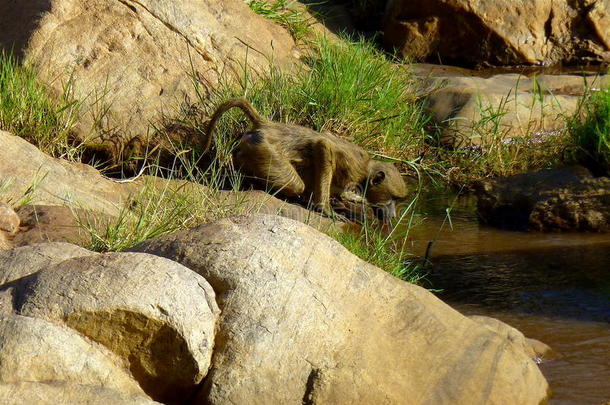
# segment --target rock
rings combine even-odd
[[[14,248],[13,247],[13,245],[7,233],[3,231],[0,231],[0,250],[5,250]]]
[[[520,1],[498,0],[485,1],[467,0],[390,0],[387,5],[384,27],[384,39],[387,45],[396,49],[400,55],[413,57],[420,60],[432,60],[436,62],[478,65],[507,65],[524,64],[547,65],[560,63],[575,64],[610,61],[610,5],[609,1],[571,0]]]
[[[48,405],[105,405],[109,404],[118,405],[146,405],[159,404],[142,395],[134,394],[124,394],[110,389],[94,386],[60,383],[18,382],[20,383],[0,383],[0,402],[5,405],[21,405],[25,404]]]
[[[210,205],[212,214],[247,213],[260,210],[271,213],[276,213],[306,222],[322,230],[328,230],[336,224],[330,219],[296,205],[287,203],[261,191],[216,191],[202,185],[188,181],[170,180],[146,176],[129,183],[118,183],[102,176],[99,171],[87,165],[70,163],[60,159],[55,159],[41,152],[35,147],[19,137],[0,131],[0,173],[4,173],[6,187],[2,196],[17,204],[25,199],[31,203],[19,209],[24,228],[14,236],[15,246],[50,241],[66,241],[86,245],[89,235],[81,230],[79,220],[87,220],[92,225],[101,227],[125,210],[128,202],[144,191],[158,189],[160,193],[175,193],[179,196],[180,190],[186,190],[201,198],[202,202]],[[0,237],[0,247],[11,248],[11,244]]]
[[[490,148],[498,142],[513,142],[523,138],[533,143],[538,143],[563,134],[566,128],[566,118],[572,116],[578,110],[579,96],[585,92],[585,87],[603,84],[610,81],[610,77],[588,78],[571,76],[562,83],[559,76],[541,76],[537,78],[529,78],[515,74],[504,74],[486,78],[477,77],[437,76],[430,80],[430,87],[440,87],[428,96],[427,107],[432,117],[432,122],[440,131],[440,141],[444,146],[457,147],[480,146],[484,149]]]
[[[423,288],[403,282],[354,256],[334,240],[301,223],[276,216],[253,215],[233,217],[148,241],[133,249],[172,258],[203,275],[214,287],[222,310],[212,368],[195,404],[403,404],[408,397],[409,404],[538,404],[546,398],[548,385],[534,362],[523,353],[523,349],[488,329],[461,315]]]
[[[101,149],[115,164],[135,153],[142,154],[163,140],[148,138],[149,125],[159,121],[163,114],[176,114],[182,100],[197,100],[193,76],[203,83],[199,90],[205,95],[214,89],[220,81],[226,81],[241,74],[245,65],[255,70],[267,69],[271,60],[283,68],[292,64],[294,43],[286,30],[250,10],[243,0],[225,0],[221,2],[210,0],[151,0],[129,1],[93,0],[85,3],[66,0],[29,2],[27,7],[15,2],[4,2],[0,7],[0,48],[15,50],[59,96],[69,81],[75,98],[83,103],[80,124],[76,130],[79,140],[83,141],[92,149]]]
[[[585,168],[579,168],[556,169],[533,173],[528,173],[502,178],[481,181],[476,186],[478,200],[477,204],[479,216],[482,221],[491,225],[509,229],[539,231],[581,231],[610,232],[610,178],[593,178]]]
[[[340,229],[346,229],[351,225],[346,223],[323,216],[320,213],[308,210],[299,205],[286,202],[262,191],[255,190],[249,191],[222,191],[217,198],[219,203],[231,206],[241,207],[241,212],[277,215],[295,220],[309,225],[323,232]]]
[[[92,255],[96,255],[96,253],[71,244],[69,243],[55,243],[37,244],[32,246],[20,247],[7,251],[0,252],[0,287],[6,284],[35,273],[43,269],[49,268],[56,264],[69,259]]]
[[[13,246],[22,246],[46,242],[65,242],[85,246],[91,242],[91,235],[84,227],[91,226],[98,228],[99,234],[103,234],[105,225],[115,219],[115,217],[94,213],[80,209],[61,206],[27,205],[17,210],[23,225],[22,230],[13,237]]]
[[[142,187],[147,187],[146,183],[162,192],[182,198],[184,192],[189,193],[196,203],[201,203],[205,210],[209,205],[209,216],[201,220],[198,224],[211,221],[233,215],[241,214],[260,213],[284,216],[307,224],[323,232],[340,229],[346,229],[354,225],[342,222],[340,217],[334,220],[317,212],[309,210],[299,205],[287,202],[260,190],[215,190],[202,184],[181,180],[168,180],[155,177],[145,176],[142,182],[135,183]]]
[[[0,383],[63,381],[75,384],[94,385],[115,390],[127,394],[143,394],[141,388],[123,368],[118,358],[101,345],[86,340],[73,330],[38,319],[12,315],[0,317]]]
[[[0,202],[0,231],[6,232],[10,234],[14,234],[18,230],[20,223],[20,219],[16,212],[8,205]]]
[[[26,202],[42,205],[68,205],[73,207],[111,215],[117,215],[122,204],[134,190],[135,186],[131,184],[120,184],[104,177],[95,169],[87,165],[68,162],[64,160],[52,158],[21,138],[0,130],[0,172],[6,187],[3,191],[3,198],[14,204]],[[0,20],[4,17],[0,12]]]
[[[25,278],[43,269],[51,266],[67,259],[95,254],[95,253],[76,246],[64,243],[51,243],[15,248],[9,247],[10,250],[0,251],[0,314],[5,315],[9,315],[14,313],[14,297],[16,285]]]
[[[219,310],[216,304],[214,292],[204,279],[181,265],[152,255],[125,253],[110,253],[66,260],[36,273],[17,287],[16,310],[19,314],[63,323],[108,348],[126,363],[131,373],[148,395],[161,402],[176,403],[190,396],[207,372],[214,343],[215,328]]]
[[[524,334],[515,328],[497,319],[490,317],[477,315],[473,315],[468,317],[474,321],[487,327],[491,330],[497,333],[504,338],[510,341],[522,349],[525,354],[536,361],[540,362],[549,358],[554,358],[557,356],[549,346],[535,339],[525,337]]]

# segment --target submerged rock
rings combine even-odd
[[[148,241],[133,250],[155,254],[176,260],[205,277],[215,289],[221,311],[212,368],[195,403],[200,404],[434,404],[539,404],[546,398],[548,385],[536,365],[519,345],[458,313],[425,289],[399,280],[354,256],[334,240],[301,223],[276,216],[253,215],[233,217]]]
[[[585,168],[558,169],[482,181],[477,184],[478,212],[482,221],[491,225],[514,230],[549,231],[579,231],[610,232],[610,178],[602,177],[594,178]]]
[[[585,0],[534,1],[526,0],[390,0],[387,5],[384,32],[384,39],[388,45],[397,49],[400,54],[423,60],[441,60],[446,63],[455,63],[503,65],[528,64],[543,65],[562,63],[610,62],[610,3],[606,0],[595,1]]]

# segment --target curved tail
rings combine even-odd
[[[250,103],[250,102],[243,98],[234,98],[223,103],[216,109],[207,125],[206,132],[206,139],[202,142],[203,154],[209,153],[213,136],[213,132],[217,121],[226,111],[232,108],[237,107],[243,111],[253,124],[255,128],[259,126],[266,121],[254,108]]]

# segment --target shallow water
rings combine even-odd
[[[610,400],[610,235],[573,233],[551,234],[511,232],[491,228],[478,224],[475,212],[475,200],[471,198],[457,199],[450,195],[435,194],[421,198],[418,211],[426,214],[424,220],[411,231],[407,239],[414,252],[423,257],[430,240],[435,240],[429,252],[428,283],[435,288],[443,290],[437,295],[465,314],[481,314],[496,317],[520,329],[526,336],[543,341],[561,355],[559,359],[544,361],[541,367],[554,393],[551,404],[566,405],[600,404]],[[444,211],[447,206],[453,206],[448,217]]]

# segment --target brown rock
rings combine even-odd
[[[96,214],[84,210],[62,206],[27,205],[17,210],[23,225],[21,231],[14,236],[13,241],[13,246],[22,246],[46,242],[65,242],[85,246],[91,241],[91,237],[84,226],[97,226],[100,230],[101,235],[104,225],[113,220],[114,217]]]
[[[30,64],[35,67],[39,75],[58,95],[71,80],[74,97],[84,103],[77,135],[92,148],[103,149],[115,163],[135,152],[143,153],[146,146],[152,147],[162,139],[151,139],[152,145],[147,145],[149,125],[157,122],[162,115],[177,112],[180,101],[197,99],[192,77],[196,77],[206,84],[200,89],[205,92],[217,86],[220,80],[229,80],[233,74],[240,74],[245,64],[254,69],[268,68],[270,59],[280,66],[291,65],[294,44],[290,36],[283,28],[256,14],[242,0],[204,1],[195,0],[133,1],[92,0],[85,3],[67,0],[31,1],[26,5],[14,2],[3,2],[0,7],[0,47],[14,49]]]
[[[16,313],[62,323],[108,348],[127,364],[131,373],[148,395],[163,402],[175,403],[189,396],[207,373],[214,343],[215,328],[218,311],[214,292],[203,278],[181,265],[155,256],[142,254],[115,253],[82,257],[61,262],[54,266],[40,271],[16,287]]]
[[[61,381],[75,384],[94,385],[115,390],[127,394],[144,394],[142,390],[131,376],[122,366],[122,362],[104,347],[85,339],[73,330],[38,319],[13,315],[0,317],[0,382],[4,383]]]
[[[46,383],[32,382],[20,382],[16,383],[0,383],[0,402],[5,405],[21,405],[25,404],[48,405],[106,405],[110,404],[117,405],[148,405],[159,404],[142,395],[136,394],[125,394],[109,389],[96,386],[51,382]]]
[[[559,63],[572,63],[596,61],[610,61],[610,3],[606,1],[577,0],[541,1],[519,0],[492,0],[488,1],[468,0],[390,0],[387,5],[384,32],[384,39],[388,45],[397,49],[401,55],[415,57],[421,60],[441,60],[445,63],[489,64],[496,65],[528,64],[545,65]]]
[[[456,312],[425,289],[401,281],[357,258],[332,239],[301,223],[276,216],[254,215],[233,217],[149,241],[135,248],[177,260],[201,274],[214,286],[222,310],[212,367],[196,404],[402,404],[406,401],[410,404],[539,404],[546,398],[548,386],[534,362],[515,344]]]
[[[541,231],[583,231],[610,232],[610,178],[595,178],[583,167],[551,170],[534,173],[528,173],[502,178],[481,181],[477,184],[478,212],[482,221],[492,225],[510,229]]]
[[[0,231],[6,232],[12,234],[16,232],[20,224],[20,218],[12,208],[8,205],[0,202]]]
[[[0,168],[6,188],[3,192],[3,198],[14,204],[26,202],[44,205],[68,205],[73,207],[116,216],[122,204],[134,189],[134,184],[119,184],[102,176],[98,171],[91,167],[83,164],[70,163],[64,160],[52,158],[21,138],[0,130]]]

